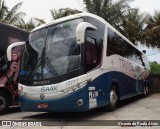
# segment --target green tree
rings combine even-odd
[[[145,27],[147,18],[148,18],[148,14],[142,13],[139,12],[139,9],[128,9],[122,18],[121,18],[122,20],[117,28],[121,33],[127,37],[130,41],[136,45],[137,45],[137,43],[142,41],[142,35],[144,32]]]
[[[160,64],[159,64],[155,61],[150,63],[151,73],[153,75],[160,75]]]
[[[5,1],[6,0],[0,0],[0,21],[3,22],[14,25],[18,23],[23,17],[24,15],[25,17],[25,13],[20,11],[19,10],[22,5],[22,2],[19,3],[14,6],[9,10],[9,9],[6,4]]]
[[[26,23],[23,19],[16,24],[16,26],[22,29],[24,29],[30,31],[39,26],[42,24],[46,23],[45,22],[43,19],[33,18],[29,18],[31,19],[27,22]]]
[[[53,20],[64,17],[70,15],[74,14],[81,13],[81,11],[75,9],[67,8],[60,8],[59,10],[55,10],[55,9],[50,10],[51,16]]]
[[[146,26],[145,31],[142,36],[143,44],[144,42],[147,46],[156,47],[160,47],[160,12],[157,12],[157,10],[153,16],[149,16],[147,22],[146,21]]]
[[[123,15],[124,17],[125,11],[126,10],[130,8],[130,7],[128,3],[132,1],[133,0],[121,0],[117,1],[109,0],[84,0],[85,8],[86,11],[97,15],[101,17],[111,24],[112,25],[117,28],[122,20]]]

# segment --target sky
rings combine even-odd
[[[51,21],[50,11],[48,10],[52,9],[56,9],[68,7],[73,8],[80,10],[83,10],[84,7],[83,0],[5,0],[6,3],[9,8],[13,7],[16,4],[20,2],[23,2],[23,4],[20,10],[26,12],[27,15],[25,19],[27,19],[27,20],[31,17],[35,17],[43,19],[46,21]],[[131,2],[131,7],[136,7],[140,8],[140,11],[143,12],[147,12],[153,15],[155,10],[159,10],[160,12],[160,0],[133,0],[135,1]]]
[[[49,10],[52,9],[66,8],[67,7],[74,8],[80,10],[82,10],[82,6],[83,0],[5,0],[7,5],[7,6],[12,7],[16,4],[20,2],[23,2],[23,4],[21,8],[20,9],[20,10],[25,12],[27,15],[28,16],[24,19],[28,19],[27,20],[32,17],[36,17],[42,19],[43,19],[48,22],[51,21],[51,16],[49,15],[51,15]]]
[[[23,11],[28,15],[24,18],[27,22],[31,17],[35,17],[38,18],[43,19],[47,22],[51,21],[51,15],[49,10],[52,9],[66,8],[67,7],[75,9],[82,10],[83,12],[84,7],[83,0],[5,0],[6,3],[9,8],[13,7],[16,4],[20,2],[23,2],[23,4],[21,8],[20,7],[20,11]],[[160,0],[135,0],[129,5],[134,8],[139,8],[141,12],[145,12],[150,14],[153,15],[155,11],[155,10],[160,11]],[[149,49],[145,48],[144,46],[140,46],[140,49],[147,49],[146,55],[147,54],[150,61],[156,61],[160,63],[160,50],[151,48]]]

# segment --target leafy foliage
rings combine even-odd
[[[160,64],[158,64],[158,63],[154,61],[155,62],[151,62],[150,64],[151,72],[152,75],[160,75]]]
[[[0,0],[0,21],[6,23],[14,25],[18,23],[16,22],[19,22],[23,17],[24,15],[25,17],[25,13],[20,11],[19,10],[22,5],[22,2],[21,2],[17,4],[9,10],[4,0]]]
[[[103,18],[108,22],[115,27],[119,26],[119,24],[125,12],[125,10],[129,9],[130,8],[128,4],[131,0],[121,0],[117,1],[109,0],[84,0],[84,3],[86,7],[85,8],[86,11],[97,15]]]
[[[35,18],[31,18],[28,22],[25,22],[22,18],[22,20],[18,22],[16,26],[22,29],[24,29],[28,31],[30,31],[36,27],[40,26],[40,25],[45,23],[46,22],[42,19]]]
[[[147,25],[145,29],[143,34],[142,35],[142,39],[143,43],[144,43],[148,46],[156,47],[154,46],[160,47],[160,12],[154,12],[156,13],[152,16],[149,16],[146,23]]]
[[[126,14],[124,15],[122,19],[122,23],[121,26],[118,27],[118,30],[124,35],[133,43],[134,43],[136,46],[138,42],[142,41],[142,37],[141,37],[144,32],[144,29],[146,25],[146,22],[148,15],[149,14],[139,13],[139,9],[128,9],[127,11],[126,9]]]
[[[67,8],[62,8],[58,10],[52,9],[51,11],[50,9],[51,16],[53,20],[64,17],[70,15],[74,14],[81,13],[81,11],[75,9]]]

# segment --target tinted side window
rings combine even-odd
[[[86,40],[86,64],[88,65],[92,64],[96,64],[97,62],[97,58],[96,43],[96,39],[89,37],[87,37]]]
[[[87,21],[97,27],[97,29],[94,33],[96,39],[96,43],[97,55],[98,55],[97,58],[99,59],[97,59],[100,64],[101,60],[102,54],[103,45],[103,41],[105,28],[105,24],[98,20],[90,17],[87,17]],[[94,31],[87,31],[91,33]]]
[[[144,65],[144,62],[143,64],[141,53],[135,48],[131,45],[125,40],[120,36],[112,30],[109,27],[108,29],[108,35],[107,39],[108,37],[107,44],[107,56],[109,56],[115,54],[119,55],[128,59],[137,63],[141,65]]]

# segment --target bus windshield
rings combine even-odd
[[[20,78],[23,79],[34,80],[38,80],[54,78],[59,77],[66,74],[76,70],[80,68],[81,60],[81,56],[80,47],[76,42],[76,28],[79,23],[83,21],[82,19],[77,19],[65,22],[45,28],[31,33],[29,37],[29,41],[26,44],[23,56],[21,65]]]

